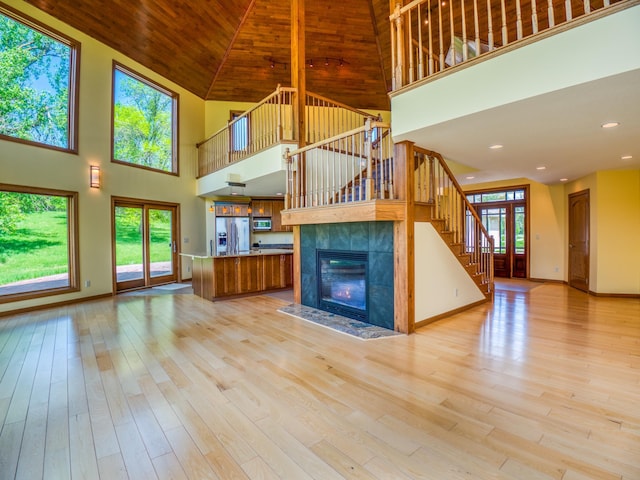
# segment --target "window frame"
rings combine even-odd
[[[0,13],[25,26],[35,31],[69,47],[70,53],[67,128],[68,133],[67,148],[26,139],[0,134],[0,139],[43,148],[75,154],[78,154],[79,83],[81,43],[76,40],[40,22],[5,4],[0,1]]]
[[[230,131],[229,132],[229,148],[230,154],[248,154],[250,147],[250,115],[246,111],[234,110],[230,110],[230,118],[228,123]],[[243,120],[239,120],[242,116],[246,122],[245,128],[239,130],[241,135],[237,135],[238,133],[236,130]],[[244,148],[236,148],[236,140],[240,140],[244,142],[242,146]]]
[[[78,192],[72,191],[6,184],[0,183],[0,191],[16,193],[67,197],[68,202],[67,207],[67,219],[68,224],[67,237],[68,261],[68,269],[69,285],[62,287],[43,289],[17,293],[4,294],[0,294],[0,304],[26,300],[76,292],[80,291],[79,254],[78,211],[78,200],[79,196]]]
[[[159,84],[153,80],[114,60],[112,64],[111,124],[111,133],[110,137],[111,149],[111,162],[118,164],[154,172],[176,176],[180,176],[179,167],[179,151],[178,147],[179,143],[179,94]],[[171,154],[172,158],[171,161],[172,169],[169,171],[137,164],[132,162],[115,158],[115,112],[116,78],[116,70],[170,97],[172,101],[172,105],[171,109],[172,113]]]

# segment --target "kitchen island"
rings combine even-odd
[[[195,294],[210,301],[228,297],[293,287],[293,269],[292,250],[286,249],[263,249],[244,254],[216,256],[188,254],[180,254],[192,258],[192,285]]]

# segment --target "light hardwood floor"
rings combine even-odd
[[[267,296],[211,303],[190,295],[129,295],[0,319],[0,478],[39,479],[253,478],[310,479],[563,479],[640,479],[640,299],[593,298],[559,284],[544,284],[527,291],[499,291],[494,302],[420,328],[415,335],[363,341],[275,312],[285,301]]]

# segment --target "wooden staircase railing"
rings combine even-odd
[[[285,199],[285,208],[299,208],[324,206],[377,199],[394,199],[393,143],[389,134],[390,124],[367,119],[365,125],[291,152],[287,151],[287,193]]]
[[[494,289],[493,254],[493,240],[476,212],[440,154],[414,146],[415,188],[415,205],[427,205],[431,207],[431,222],[485,295],[492,296]]]

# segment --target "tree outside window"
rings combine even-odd
[[[67,150],[75,150],[74,117],[71,106],[75,104],[75,86],[71,78],[76,78],[77,60],[79,47],[74,41],[46,29],[33,21],[23,17],[0,5],[0,70],[2,77],[0,84],[0,135],[24,141]]]
[[[77,193],[0,184],[0,303],[42,296],[77,291],[78,266],[76,241],[77,221],[76,213]]]
[[[113,160],[145,168],[177,174],[175,113],[177,110],[177,95],[132,72],[126,70],[120,65],[114,64],[113,145]]]

